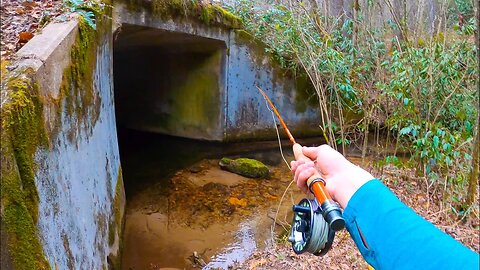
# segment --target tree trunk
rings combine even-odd
[[[467,202],[468,205],[472,205],[476,201],[475,198],[477,194],[478,189],[479,173],[479,153],[480,143],[479,139],[480,135],[479,128],[479,121],[477,117],[474,132],[474,139],[472,153],[472,157],[471,164],[472,168],[469,177],[468,185]]]
[[[472,153],[472,161],[471,159],[472,169],[469,178],[467,198],[467,204],[472,205],[475,201],[475,197],[477,193],[478,188],[479,174],[479,154],[480,142],[479,138],[480,134],[479,129],[479,122],[480,112],[479,110],[477,117],[474,130],[474,139]],[[480,44],[478,31],[480,24],[480,20],[477,19],[477,31],[475,31],[475,37],[477,44],[477,49]],[[475,0],[476,4],[475,15],[478,19],[479,12],[479,3]],[[477,58],[480,63],[480,54],[477,50]],[[477,108],[479,108],[478,105],[477,103]]]

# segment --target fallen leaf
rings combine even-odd
[[[239,199],[235,197],[230,197],[228,200],[229,203],[235,206],[245,207],[247,204],[247,203],[246,199]]]
[[[255,269],[259,266],[261,266],[265,264],[267,262],[266,259],[262,258],[261,259],[253,261],[249,266],[249,269],[251,270]]]
[[[25,43],[29,41],[29,40],[33,38],[34,35],[30,32],[21,32],[19,35],[19,42],[21,43]]]
[[[33,1],[25,1],[23,2],[22,3],[22,4],[25,8],[29,10],[32,9],[33,9],[33,7],[37,6],[37,3]]]

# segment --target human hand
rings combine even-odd
[[[344,208],[347,206],[348,202],[355,192],[364,184],[370,180],[375,179],[372,175],[366,171],[350,162],[342,155],[328,145],[323,145],[318,147],[302,147],[302,153],[311,160],[303,159],[291,162],[291,170],[294,175],[294,179],[298,187],[304,192],[308,193],[307,180],[313,175],[318,174],[325,180],[327,192]]]

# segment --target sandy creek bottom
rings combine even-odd
[[[294,186],[288,191],[281,205],[278,216],[276,212],[282,195],[292,179],[287,165],[283,162],[277,143],[215,144],[123,130],[119,135],[120,142],[121,158],[127,198],[126,218],[123,242],[122,269],[225,269],[236,261],[242,261],[257,249],[264,247],[272,238],[273,218],[277,217],[276,231],[282,233],[281,224],[289,223],[291,205],[303,196]],[[224,156],[256,158],[269,166],[271,173],[270,179],[249,179],[220,169],[218,165],[219,158]],[[284,153],[288,161],[292,159],[290,148],[285,142],[286,149]],[[196,252],[197,257],[192,256]]]

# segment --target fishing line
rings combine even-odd
[[[282,146],[280,137],[276,121],[274,112],[271,110],[268,104],[266,99],[264,97],[264,100],[266,104],[267,109],[271,112],[277,136],[277,138],[279,146],[280,153],[282,157],[283,160],[289,169],[290,170],[292,169],[291,168],[283,154]],[[280,208],[281,205],[287,192],[290,189],[291,185],[295,182],[292,179],[284,191],[282,195],[276,210],[274,218],[274,223],[273,221],[271,232],[273,238],[274,236],[274,229],[276,223],[277,225],[277,219]],[[286,231],[286,228],[282,226]]]
[[[315,239],[315,241],[310,240],[309,243],[307,251],[312,253],[316,253],[323,249],[328,240],[329,225],[328,224],[323,218],[317,218],[315,223],[313,224],[310,237],[311,239]]]

